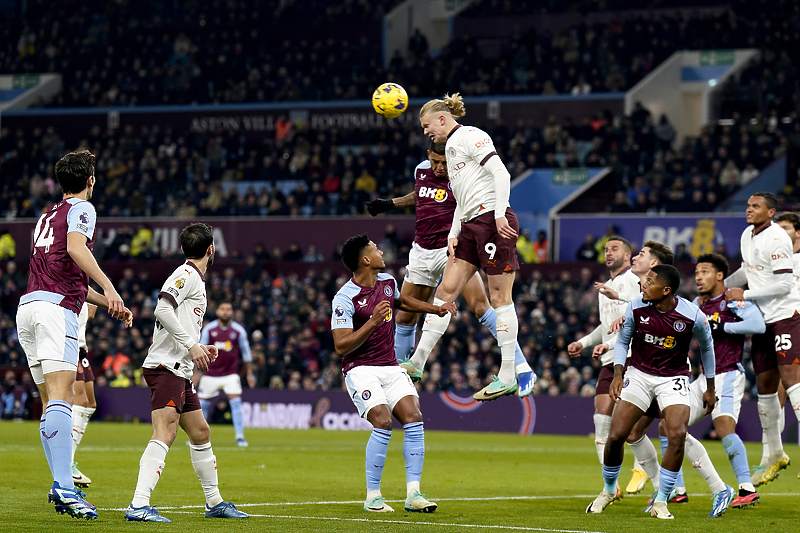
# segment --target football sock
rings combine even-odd
[[[52,457],[48,441],[46,437],[45,422],[45,416],[43,412],[40,419],[40,425],[39,430],[40,438],[51,474],[54,478],[53,471]]]
[[[402,361],[409,357],[413,351],[415,340],[416,326],[414,326],[395,324],[395,354],[398,362]]]
[[[380,484],[385,463],[391,431],[374,428],[371,434],[366,447],[366,475],[368,495],[370,490],[380,491]]]
[[[658,456],[655,448],[651,440],[646,435],[637,441],[629,444],[640,467],[649,477],[654,488],[658,489],[659,485],[659,469]]]
[[[498,379],[503,383],[507,384],[512,383],[515,379],[514,365],[515,361],[515,354],[517,343],[518,321],[514,305],[513,303],[495,309],[497,316],[497,321],[496,325],[497,333],[497,339],[501,352],[501,366],[498,375]]]
[[[678,472],[669,471],[662,467],[661,467],[659,472],[660,484],[656,498],[656,501],[667,502],[670,494],[675,485]]]
[[[411,359],[411,363],[418,368],[423,369],[428,358],[431,352],[438,341],[445,332],[449,324],[451,316],[449,312],[442,317],[432,313],[428,313],[425,317],[420,340],[415,351]],[[434,297],[433,305],[440,306],[447,302]]]
[[[495,309],[491,307],[489,307],[482,317],[479,318],[479,322],[487,328],[497,340],[496,324],[497,316]],[[518,375],[524,372],[531,372],[532,370],[525,357],[518,342],[516,343],[515,360],[515,374]]]
[[[204,399],[200,399],[201,408],[203,412],[204,416],[205,419],[208,420],[210,416],[212,405],[212,404],[211,400]]]
[[[72,427],[72,411],[69,403],[59,400],[50,400],[47,405],[45,413],[45,437],[50,449],[52,464],[52,471],[54,479],[63,489],[74,489],[74,485],[71,471],[72,447],[71,433]]]
[[[235,438],[244,438],[243,416],[242,407],[242,401],[241,397],[229,398],[229,404],[230,404],[232,420],[235,432]]]
[[[90,418],[96,409],[74,405],[72,409],[72,420],[73,424],[72,435],[72,460],[74,461],[75,450],[80,443],[83,437]]]
[[[703,445],[695,438],[691,435],[687,434],[685,445],[685,458],[690,461],[695,470],[706,480],[713,494],[725,489],[726,485],[720,477],[708,456],[707,452]]]
[[[415,422],[403,426],[404,430],[403,455],[405,460],[407,488],[409,491],[408,496],[412,495],[413,491],[408,486],[409,483],[416,482],[416,490],[418,490],[423,466],[425,451],[423,422]]]
[[[199,445],[190,444],[190,451],[191,461],[195,471],[201,483],[208,507],[213,507],[223,501],[219,493],[216,459],[213,453],[210,442]]]
[[[140,469],[136,487],[131,505],[137,508],[150,505],[150,496],[158,481],[165,465],[165,459],[169,448],[165,443],[155,440],[150,440],[140,460]]]
[[[683,474],[682,467],[677,471],[677,477],[675,481],[674,487],[685,488],[685,483]],[[662,460],[668,445],[668,437],[664,436],[660,436],[661,451],[662,455]]]
[[[611,423],[611,416],[596,413],[593,415],[595,430],[595,441],[596,449],[600,463],[604,464],[604,451]]]
[[[780,431],[779,430],[779,420],[781,409],[777,392],[770,394],[758,394],[758,413],[764,435],[766,439],[770,454],[775,454],[783,451]]]
[[[767,441],[766,433],[762,431],[762,456],[760,464],[766,464],[768,460],[770,453],[769,447]],[[779,428],[779,434],[783,435],[782,434],[785,428],[785,408],[782,406],[778,420]]]
[[[786,390],[788,399],[794,411],[796,421],[800,421],[800,382],[790,387]],[[783,428],[780,428],[781,433]]]
[[[613,466],[608,466],[603,464],[602,468],[602,472],[604,483],[604,491],[612,493],[612,494],[616,492],[617,484],[618,477],[621,469],[621,465]]]
[[[736,433],[724,437],[721,441],[727,453],[730,462],[738,481],[740,488],[744,483],[751,484],[751,479],[746,449],[741,439]]]

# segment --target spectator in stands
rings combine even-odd
[[[595,247],[595,237],[591,234],[587,234],[582,245],[578,249],[576,253],[576,261],[585,261],[596,262],[598,258],[598,253]]]
[[[8,230],[4,228],[5,229],[0,230],[0,260],[5,260],[14,259],[16,255],[16,242],[10,234]]]
[[[517,252],[521,262],[524,263],[532,263],[536,262],[536,255],[533,248],[533,244],[530,238],[530,231],[526,229],[521,231],[516,244]]]
[[[540,230],[537,235],[537,239],[533,244],[533,252],[535,256],[535,263],[543,263],[548,262],[548,255],[549,245],[545,231]]]

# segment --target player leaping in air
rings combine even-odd
[[[415,168],[415,191],[403,197],[391,199],[377,199],[367,203],[367,210],[373,216],[398,208],[416,207],[415,236],[400,294],[411,296],[422,301],[429,301],[442,276],[452,263],[447,260],[447,237],[452,225],[456,202],[449,183],[444,143],[431,142],[428,152],[428,160],[421,163]],[[395,335],[395,353],[400,364],[416,382],[421,379],[428,356],[449,325],[450,316],[427,315],[422,330],[422,336],[413,357],[408,359],[414,347],[416,328],[420,314],[399,310],[396,316]],[[480,274],[476,272],[465,285],[461,293],[475,316],[496,337],[496,313],[489,303]],[[522,397],[532,393],[536,378],[517,343],[515,354],[515,371],[519,385],[517,394]]]
[[[515,274],[519,267],[516,251],[516,241],[519,227],[516,216],[509,206],[510,186],[510,175],[497,153],[490,136],[478,128],[459,125],[455,118],[465,116],[465,108],[461,98],[457,93],[442,100],[430,100],[421,109],[419,115],[424,132],[435,142],[446,142],[446,154],[449,179],[457,204],[448,238],[448,251],[452,262],[436,292],[436,302],[453,302],[480,267],[486,272],[491,303],[496,313],[496,334],[501,353],[501,365],[498,375],[492,377],[492,382],[472,396],[479,401],[487,401],[515,393],[519,389],[515,373],[518,320],[512,297],[512,290]]]

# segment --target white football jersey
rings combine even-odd
[[[487,212],[504,213],[509,206],[508,194],[503,198],[497,198],[493,174],[482,166],[492,157],[497,155],[492,139],[486,132],[471,126],[457,126],[449,135],[446,144],[446,155],[449,178],[461,215],[460,219],[462,223],[473,219]]]
[[[768,324],[791,317],[796,311],[800,311],[800,292],[794,282],[789,293],[771,297],[760,298],[753,295],[753,291],[767,290],[779,283],[779,276],[794,275],[793,264],[793,248],[791,240],[787,233],[777,224],[772,223],[754,236],[752,225],[745,229],[741,238],[741,253],[749,290],[744,291],[744,298],[755,302],[764,316],[764,321]]]
[[[84,302],[79,314],[78,315],[78,344],[79,348],[86,350],[87,349],[86,334],[86,329],[88,321],[88,303]]]
[[[162,286],[159,297],[167,299],[173,306],[180,324],[191,337],[199,342],[203,320],[207,305],[204,277],[193,263],[187,262],[175,270]],[[142,367],[153,369],[163,366],[175,374],[191,380],[194,364],[186,348],[182,345],[156,320],[152,343]]]
[[[800,292],[800,252],[793,253],[793,273],[795,284]]]
[[[609,328],[613,322],[624,315],[628,303],[640,294],[639,277],[628,268],[616,277],[605,282],[605,284],[615,290],[618,294],[619,299],[613,300],[600,293],[598,298],[600,321],[600,327],[601,340],[597,342],[594,334],[579,340],[585,349],[601,343],[607,343],[616,338],[616,334],[608,334]],[[614,346],[612,342],[608,351],[600,357],[603,366],[613,362]]]

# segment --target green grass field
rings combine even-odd
[[[398,512],[376,515],[361,511],[365,490],[363,463],[367,432],[328,432],[320,430],[248,430],[249,449],[234,447],[232,427],[212,427],[212,442],[217,458],[222,496],[253,516],[248,520],[207,520],[202,516],[203,494],[192,468],[182,431],[167,458],[167,465],[151,500],[174,524],[127,523],[122,516],[135,488],[140,456],[150,436],[149,424],[91,423],[76,456],[82,471],[94,480],[87,497],[97,507],[101,518],[91,523],[56,514],[46,500],[50,477],[34,423],[0,423],[0,449],[3,465],[0,486],[5,496],[0,512],[0,532],[66,531],[250,531],[431,532],[538,531],[625,532],[691,528],[692,532],[797,531],[799,484],[796,465],[783,472],[778,480],[762,488],[762,504],[746,510],[730,509],[721,519],[707,519],[711,499],[704,481],[689,468],[686,472],[690,503],[670,506],[677,520],[665,524],[642,513],[647,497],[643,494],[630,496],[608,508],[602,516],[586,515],[583,510],[603,486],[592,439],[585,437],[440,432],[426,431],[427,452],[421,490],[440,506],[434,514],[403,513],[405,486],[401,431],[394,431],[381,490]],[[721,476],[732,486],[736,482],[722,447],[717,441],[704,443]],[[752,463],[760,458],[760,445],[747,445]],[[627,484],[632,456],[628,452],[621,482]],[[800,461],[798,446],[789,444],[786,452]]]

